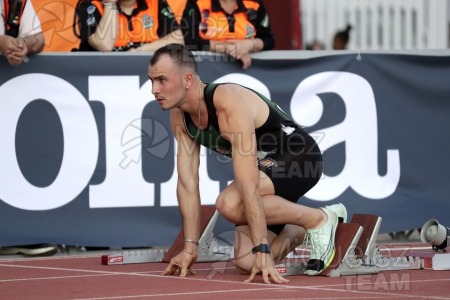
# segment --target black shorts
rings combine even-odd
[[[323,161],[320,149],[314,139],[300,128],[296,128],[294,132],[284,137],[282,145],[274,152],[270,152],[263,158],[258,161],[259,169],[265,173],[272,181],[275,188],[275,194],[287,200],[295,203],[305,194],[317,184],[323,172]],[[277,225],[269,225],[267,229],[272,231],[278,235],[282,230],[286,224],[279,224]]]

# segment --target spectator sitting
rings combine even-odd
[[[36,15],[36,13],[30,0],[26,1],[14,1],[0,0],[0,12],[2,16],[0,19],[0,51],[6,58],[11,65],[18,65],[27,60],[27,55],[42,52],[44,45],[44,39],[41,28],[39,19]]]
[[[201,39],[210,40],[210,50],[214,52],[225,53],[243,62],[243,69],[248,69],[251,64],[251,58],[250,53],[273,49],[275,42],[274,37],[270,29],[269,18],[264,6],[261,0],[250,1],[248,0],[199,0],[197,3],[199,7],[202,19],[199,30]]]
[[[105,52],[114,51],[153,51],[166,44],[175,43],[184,44],[181,30],[175,19],[172,11],[165,1],[159,0],[105,0],[101,1],[95,0],[80,0],[77,6],[76,11],[77,15],[75,25],[79,26],[80,44],[79,51],[101,51]]]
[[[185,44],[190,50],[207,50],[220,53],[225,53],[241,61],[243,69],[248,69],[251,64],[251,57],[250,53],[273,49],[275,42],[273,34],[270,27],[268,15],[261,0],[183,0],[179,1],[175,0],[168,0],[169,4],[172,8],[176,16],[182,16],[180,21],[182,26]]]

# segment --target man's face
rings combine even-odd
[[[169,55],[162,55],[154,66],[149,65],[148,72],[148,76],[152,83],[152,91],[161,108],[164,110],[168,110],[179,105],[186,95],[183,83],[183,75],[180,67],[173,63]]]

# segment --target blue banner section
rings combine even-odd
[[[146,75],[150,56],[140,55],[40,55],[31,57],[29,63],[14,68],[0,58],[0,246],[48,242],[72,245],[129,247],[170,245],[182,226],[176,196],[175,142],[170,128],[168,112],[161,111],[151,92],[151,83]],[[435,218],[445,225],[450,225],[450,178],[448,171],[450,164],[450,140],[447,135],[450,125],[450,56],[429,56],[373,53],[330,55],[312,58],[292,58],[254,59],[249,71],[243,71],[238,62],[228,61],[228,57],[198,53],[200,77],[207,82],[235,82],[255,89],[276,102],[316,139],[324,155],[325,169],[322,179],[299,203],[315,207],[341,202],[347,206],[349,213],[367,213],[380,215],[383,219],[381,233],[420,228],[428,219]],[[230,161],[202,148],[200,175],[202,204],[211,205],[221,190],[234,179]],[[220,219],[215,234],[228,234],[234,227],[225,220]]]

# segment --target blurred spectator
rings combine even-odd
[[[25,1],[11,0],[0,0],[0,12],[2,17],[0,19],[0,51],[6,58],[11,65],[18,65],[27,60],[27,55],[42,52],[44,45],[44,39],[41,28],[39,19],[36,14],[33,6],[30,0]]]
[[[78,0],[32,0],[37,14],[41,22],[42,31],[45,38],[45,43],[44,52],[68,52],[79,46],[80,40],[74,33],[73,27],[75,10],[76,5]]]
[[[242,69],[248,69],[251,64],[251,53],[260,51],[273,49],[275,42],[273,34],[270,27],[268,14],[261,0],[197,0],[198,11],[197,12],[197,19],[192,22],[195,29],[193,34],[198,34],[198,43],[185,39],[187,47],[194,45],[200,50],[209,50],[213,52],[225,53],[237,59],[242,61]]]
[[[55,254],[58,252],[58,248],[56,245],[50,244],[34,244],[32,245],[13,246],[7,247],[1,247],[0,250],[0,255],[12,255],[21,254],[27,256],[50,256]]]
[[[76,10],[75,26],[78,26],[81,42],[78,50],[83,51],[153,51],[162,46],[171,43],[184,43],[182,33],[179,25],[176,21],[173,13],[166,1],[160,0],[105,0],[101,1],[95,0],[80,0],[77,5]]]
[[[351,29],[351,25],[347,25],[346,29],[345,30],[336,32],[333,39],[333,43],[332,48],[335,50],[343,50],[347,49],[347,47],[349,40],[349,34]]]
[[[205,44],[209,44],[209,42],[204,42],[199,39],[199,34],[200,14],[197,5],[197,0],[166,0],[173,12],[177,22],[180,26],[183,36],[184,40],[184,44],[189,46],[189,49],[193,51],[203,49]]]
[[[315,40],[315,41],[312,42],[306,45],[305,50],[312,50],[310,51],[317,50],[325,50],[325,47],[323,43]]]

